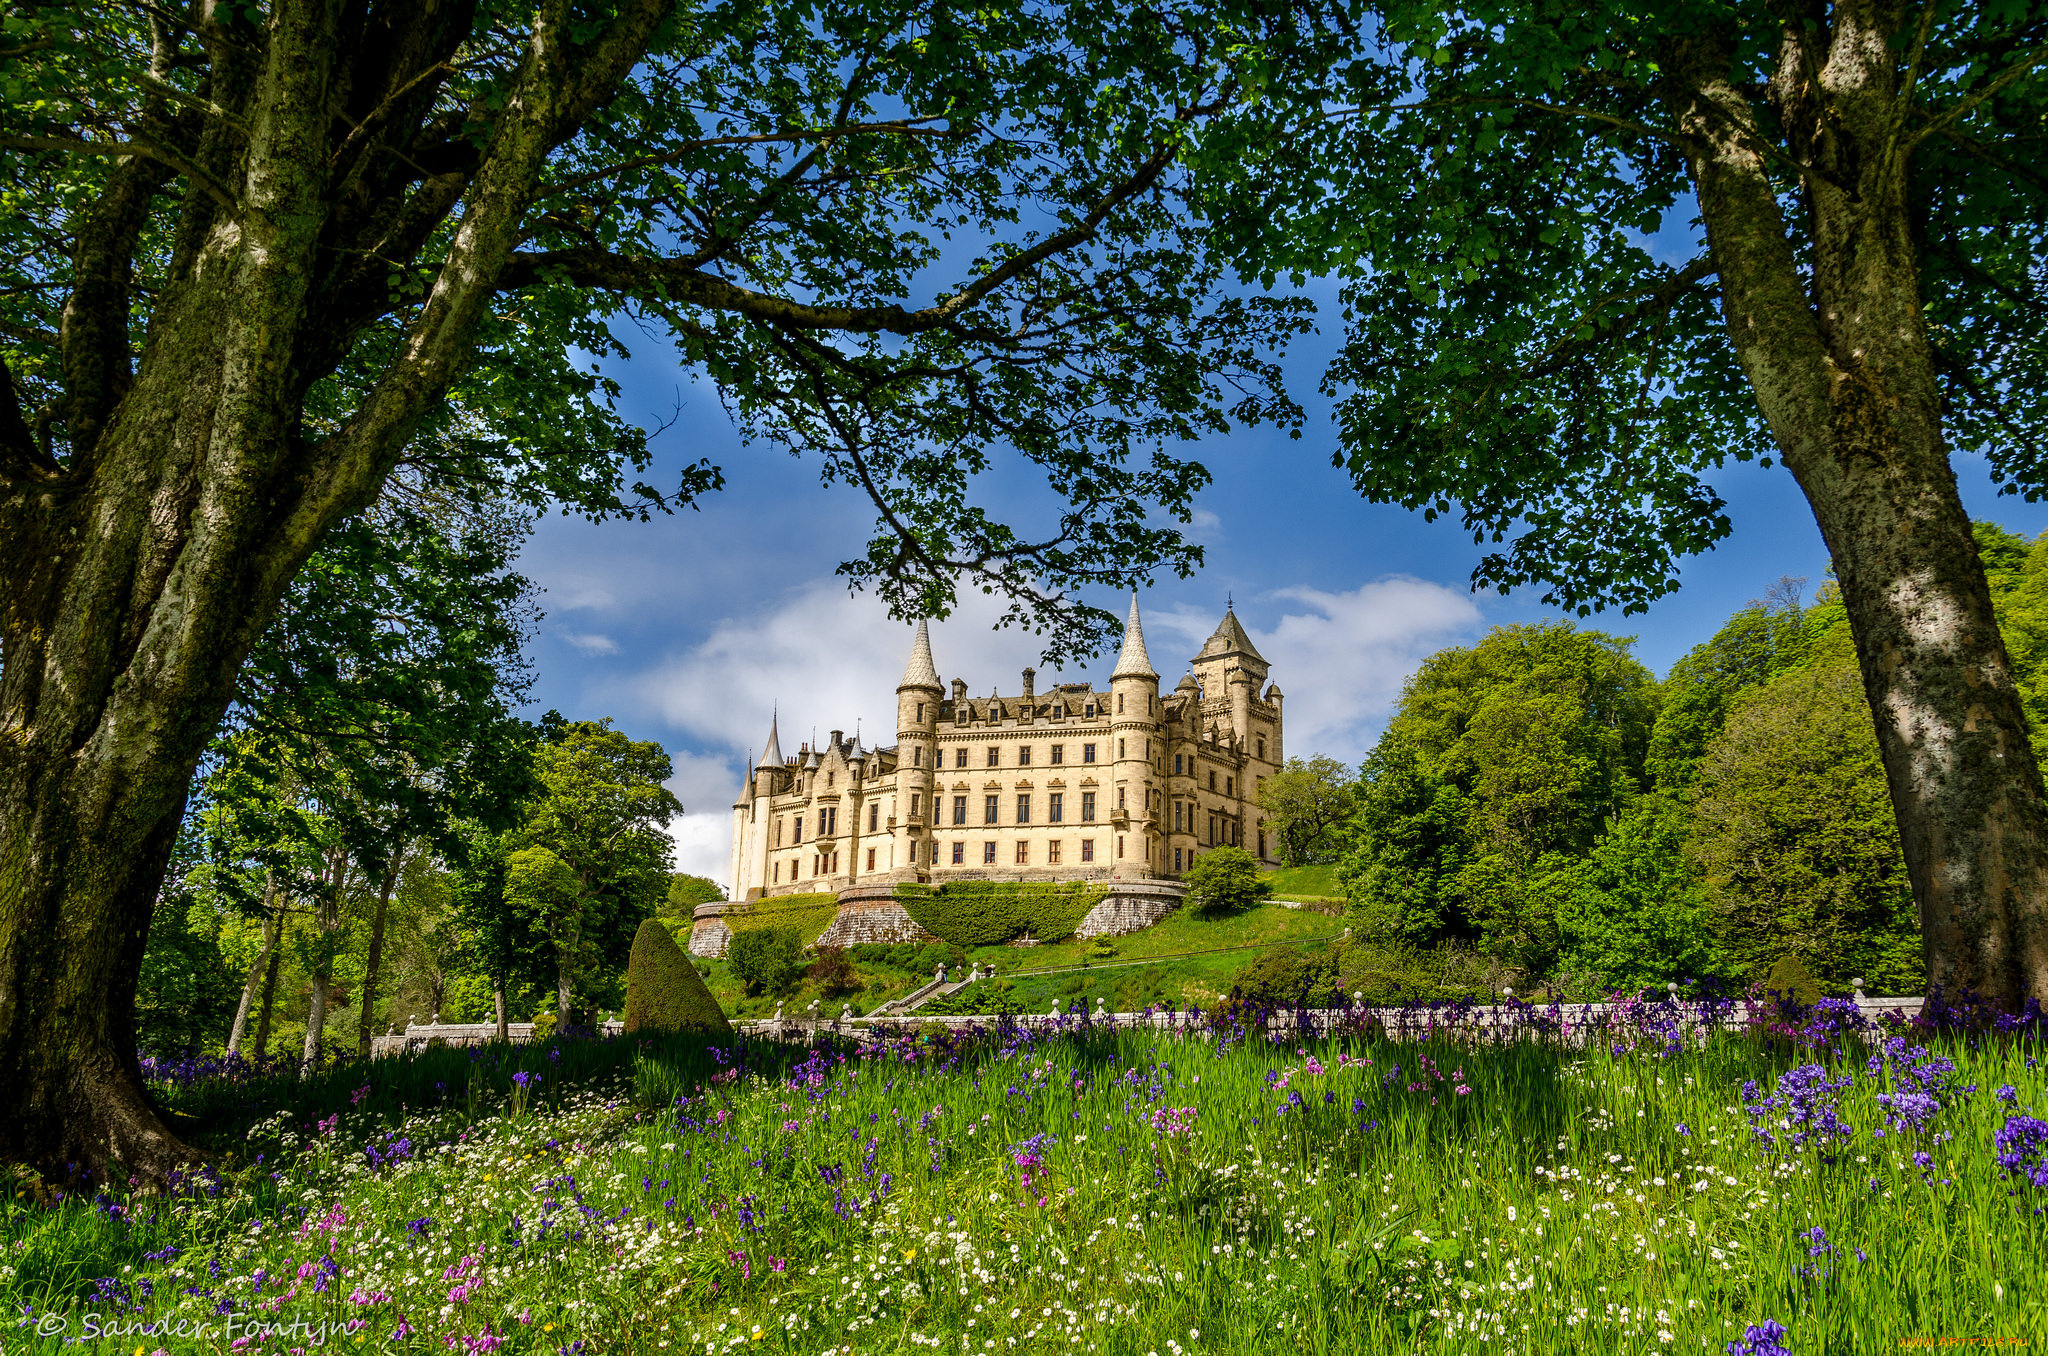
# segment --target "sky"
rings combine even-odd
[[[641,338],[631,358],[611,363],[629,413],[655,428],[656,482],[702,456],[724,467],[728,485],[695,510],[643,524],[548,517],[539,524],[518,566],[541,588],[532,707],[579,719],[609,717],[633,738],[658,740],[675,758],[674,790],[687,812],[672,825],[677,868],[725,883],[733,801],[777,711],[784,754],[838,728],[870,745],[894,743],[894,696],[913,634],[867,595],[850,595],[834,567],[861,553],[873,527],[866,501],[844,487],[821,487],[816,469],[763,442],[743,447],[711,387],[692,381],[663,343]],[[1176,452],[1205,463],[1215,483],[1198,497],[1193,535],[1206,549],[1207,565],[1190,580],[1164,579],[1139,594],[1149,652],[1166,685],[1174,684],[1231,601],[1285,694],[1287,752],[1356,762],[1368,752],[1416,665],[1440,647],[1473,643],[1491,626],[1553,618],[1534,590],[1476,595],[1467,582],[1481,551],[1455,522],[1363,502],[1329,460],[1336,444],[1329,403],[1315,389],[1341,335],[1332,319],[1286,358],[1289,387],[1310,411],[1299,441],[1267,428],[1236,431]],[[1633,617],[1609,612],[1579,623],[1633,639],[1635,655],[1657,674],[1784,576],[1805,577],[1808,595],[1826,577],[1827,557],[1810,511],[1786,470],[1732,462],[1712,479],[1734,526],[1719,548],[1685,562],[1680,589]],[[1040,688],[1063,678],[1105,681],[1115,653],[1063,675],[1041,668],[1033,636],[991,629],[998,608],[973,594],[953,617],[933,625],[933,653],[943,679],[964,678],[973,694],[1017,691],[1023,667],[1037,667]],[[1996,495],[1983,458],[1960,453],[1954,461],[1968,511],[2032,537],[2048,527],[2048,507]],[[1126,599],[1093,599],[1121,614]]]

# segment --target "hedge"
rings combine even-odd
[[[766,897],[748,904],[744,908],[730,907],[722,917],[728,928],[736,935],[742,932],[773,928],[792,928],[798,933],[800,949],[812,947],[831,924],[836,914],[837,895],[829,892]]]
[[[948,882],[937,888],[906,883],[895,888],[895,898],[915,922],[943,940],[961,946],[995,945],[1027,934],[1048,943],[1070,936],[1091,909],[1109,895],[1106,885],[1089,882],[1015,882],[966,880]]]
[[[660,920],[651,918],[643,921],[634,939],[628,962],[625,1033],[646,1029],[668,1031],[694,1029],[730,1036],[730,1024],[688,957]]]

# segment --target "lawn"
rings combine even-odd
[[[466,1052],[338,1068],[313,1081],[194,1082],[171,1095],[210,1117],[221,1168],[173,1198],[79,1192],[50,1207],[19,1198],[0,1211],[1,1293],[22,1317],[8,1352],[46,1352],[110,1325],[122,1351],[240,1351],[253,1356],[315,1347],[408,1352],[1103,1352],[1578,1352],[1765,1351],[1778,1323],[1792,1355],[2048,1341],[2048,1143],[2040,1033],[1962,1039],[1916,1031],[1845,1033],[1838,1019],[1696,1044],[1669,1038],[1668,1009],[1653,1003],[1586,1043],[1395,1041],[1367,1027],[1316,1040],[1270,1040],[1228,1027],[1191,1033],[1015,1030],[980,1040],[923,1035],[857,1049],[762,1046],[711,1052],[683,1037]]]
[[[824,1013],[835,1016],[847,1005],[861,1014],[928,981],[939,956],[950,953],[953,963],[993,967],[1003,979],[1020,972],[1087,966],[1086,972],[1015,981],[1017,999],[1029,1012],[1047,1012],[1053,1001],[1104,999],[1111,1010],[1134,1011],[1171,1002],[1181,1006],[1210,1004],[1228,992],[1231,978],[1269,947],[1331,937],[1343,931],[1343,920],[1267,902],[1244,912],[1204,919],[1182,908],[1142,932],[1107,939],[1108,956],[1096,943],[1072,939],[1026,947],[928,948],[924,961],[915,968],[867,960],[856,962],[866,986],[857,994],[825,999],[809,981],[785,996],[747,996],[725,961],[699,962],[709,987],[727,1013],[736,1017],[766,1017],[780,1004],[788,1015],[800,1014],[815,997]],[[1128,966],[1126,962],[1185,956],[1160,965]]]
[[[1344,891],[1338,879],[1336,865],[1309,865],[1296,867],[1284,867],[1266,874],[1277,896],[1298,899],[1343,899]]]

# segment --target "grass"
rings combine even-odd
[[[1309,865],[1280,868],[1265,875],[1272,884],[1276,895],[1286,898],[1321,900],[1343,900],[1344,892],[1338,879],[1336,865]]]
[[[1142,932],[1107,939],[1113,955],[1104,958],[1095,942],[1073,939],[1027,947],[1004,945],[957,950],[964,963],[994,967],[1000,979],[1021,971],[1090,966],[1090,973],[1017,981],[1016,993],[1028,1011],[1046,1012],[1054,999],[1093,1001],[1101,996],[1113,1010],[1133,1011],[1170,1002],[1182,1007],[1211,1004],[1228,992],[1231,978],[1260,954],[1255,948],[1328,936],[1342,930],[1342,921],[1268,902],[1246,911],[1217,918],[1200,918],[1181,908]],[[808,981],[786,996],[747,996],[725,961],[699,962],[709,987],[728,1015],[738,1019],[770,1016],[779,1002],[787,1013],[801,1012],[816,997],[822,1011],[835,1016],[847,1004],[861,1014],[928,981],[932,973],[864,962],[859,967],[866,987],[850,997],[825,998]],[[1179,956],[1191,952],[1212,952],[1156,966],[1123,968],[1123,962]]]
[[[174,1199],[110,1196],[0,1210],[4,1298],[75,1339],[89,1311],[158,1326],[146,1350],[221,1351],[228,1318],[303,1326],[239,1348],[253,1355],[308,1346],[308,1326],[332,1322],[328,1346],[398,1352],[1102,1352],[1721,1352],[1753,1323],[1782,1322],[1794,1356],[2048,1340],[2047,1193],[2001,1174],[1993,1138],[2048,1101],[2038,1043],[1940,1040],[1930,1056],[1811,1033],[1788,1040],[1718,1034],[1703,1049],[1665,1041],[1650,1010],[1588,1046],[1397,1041],[1365,1029],[1314,1041],[1091,1030],[963,1043],[913,1038],[856,1052],[748,1046],[738,1061],[682,1040],[427,1056],[341,1070],[313,1085],[257,1081],[240,1092],[275,1113],[219,1112],[227,1185]],[[1746,1110],[1808,1060],[1847,1085],[1834,1093],[1846,1132],[1792,1145],[1784,1108],[1753,1118]],[[1883,1096],[1909,1083],[1934,1087],[1937,1106],[1922,1130],[1887,1129]],[[60,1333],[19,1327],[6,1350],[57,1353]]]

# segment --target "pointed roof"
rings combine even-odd
[[[779,738],[777,728],[777,714],[771,713],[771,726],[760,762],[755,765],[757,769],[773,768],[778,769],[784,767],[784,760],[779,745]]]
[[[1235,616],[1233,608],[1227,608],[1224,617],[1202,648],[1199,656],[1205,658],[1219,655],[1242,654],[1265,666],[1267,662],[1253,645],[1248,635]]]
[[[932,656],[927,621],[919,619],[913,645],[899,689],[911,688],[943,690]]]
[[[1132,677],[1157,679],[1158,675],[1151,666],[1144,641],[1136,591],[1133,590],[1122,648],[1111,676],[1112,680]]]

